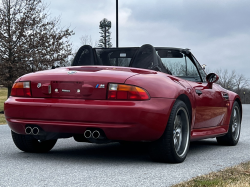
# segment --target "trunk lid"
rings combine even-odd
[[[20,81],[30,81],[31,87],[32,97],[51,98],[72,98],[92,99],[101,100],[106,99],[107,95],[108,83],[124,83],[128,78],[137,74],[148,74],[155,73],[154,71],[137,69],[135,68],[118,67],[108,66],[76,66],[72,67],[68,67],[42,71],[28,74],[23,76]]]

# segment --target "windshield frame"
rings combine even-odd
[[[94,63],[92,64],[86,64],[86,65],[105,66],[117,66],[130,67],[134,67],[133,64],[134,58],[138,52],[140,48],[141,47],[129,47],[109,48],[93,48],[90,46],[85,46],[91,48],[93,53],[93,57]],[[126,54],[130,53],[128,56],[130,62],[127,62],[126,65],[120,65],[117,59],[115,63],[111,63],[107,64],[108,63],[102,63],[103,59],[101,59],[100,58],[99,53],[100,55],[102,50],[105,53],[106,50],[108,54],[109,51],[115,51],[113,52],[119,51],[121,56],[122,53],[126,53]],[[177,51],[182,53],[190,59],[198,72],[198,73],[200,77],[200,81],[197,82],[204,82],[206,81],[204,77],[206,77],[204,75],[202,76],[200,71],[203,71],[200,64],[199,63],[190,51],[189,49],[178,48],[170,47],[155,47],[151,46],[156,50],[154,51],[166,50]],[[189,80],[189,78],[186,78],[182,76],[174,75],[175,76],[184,79]],[[124,57],[120,56],[115,56],[115,58],[124,58],[124,60],[127,56]],[[149,68],[141,68],[144,69],[151,69]],[[161,57],[158,55],[157,55],[157,56]],[[107,60],[110,61],[110,59]],[[79,59],[79,54],[78,57]]]

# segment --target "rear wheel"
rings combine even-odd
[[[224,145],[228,145],[233,146],[237,145],[238,141],[239,141],[241,126],[241,113],[240,109],[239,104],[235,101],[233,105],[233,106],[231,114],[230,122],[229,126],[228,133],[223,136],[219,137],[216,138],[218,143],[219,144]]]
[[[184,102],[179,100],[176,100],[171,112],[165,131],[160,139],[151,143],[150,148],[150,156],[153,160],[162,162],[179,163],[184,161],[187,155],[189,147],[190,141],[190,130],[188,110]]]
[[[30,135],[26,135],[18,134],[12,131],[11,130],[12,137],[15,144],[19,149],[25,152],[41,153],[48,152],[53,148],[57,141],[57,139],[42,141],[36,139],[32,136]]]

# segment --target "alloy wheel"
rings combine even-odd
[[[232,135],[235,141],[236,140],[237,140],[239,136],[240,130],[240,112],[238,107],[236,105],[235,108],[233,110],[232,126]]]
[[[189,139],[189,124],[188,115],[185,109],[180,107],[176,114],[174,122],[173,137],[174,147],[176,152],[180,157],[184,156],[187,150]]]

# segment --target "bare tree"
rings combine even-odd
[[[242,74],[237,74],[233,69],[230,73],[227,69],[223,70],[220,69],[214,72],[219,75],[219,79],[217,83],[221,85],[223,87],[229,90],[236,92],[241,98],[243,103],[250,103],[250,98],[249,93],[250,95],[249,83],[249,79],[248,79]]]
[[[249,79],[248,79],[242,74],[240,74],[236,76],[235,79],[235,88],[236,86],[235,90],[239,95],[242,94],[243,90],[247,88],[248,86],[249,88]]]
[[[34,71],[43,70],[50,68],[55,64],[62,65],[68,61],[68,57],[71,53],[71,45],[68,39],[74,32],[68,29],[62,29],[58,27],[60,18],[50,19],[46,11],[46,7],[41,0],[3,0],[0,4],[0,56],[1,60],[0,67],[1,70],[0,75],[0,82],[8,88],[8,95],[9,97],[12,85],[16,79],[24,74]]]
[[[215,71],[218,76],[219,76],[219,79],[217,83],[221,85],[223,87],[227,89],[232,90],[234,89],[236,85],[235,82],[236,73],[235,70],[233,70],[230,72],[229,73],[227,69],[221,70],[223,69],[219,69]]]
[[[93,43],[91,35],[85,35],[81,37],[80,40],[82,45],[88,45],[93,46]]]
[[[89,45],[93,47],[98,47],[98,41],[93,42],[91,35],[85,35],[80,38],[81,44],[82,45]]]

